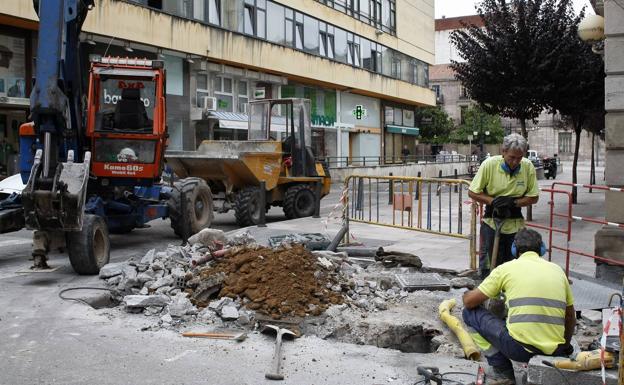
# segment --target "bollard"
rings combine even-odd
[[[458,170],[456,169],[454,169],[454,179],[458,180]],[[458,184],[455,184],[454,188],[454,192],[457,193],[458,191]]]
[[[259,220],[257,226],[260,227],[266,227],[266,215],[265,217],[266,211],[266,182],[264,181],[260,181],[259,201],[258,206],[259,204]]]
[[[391,205],[393,204],[393,190],[394,184],[393,180],[389,180],[389,191],[388,200],[388,204]],[[392,177],[393,175],[393,173],[389,173],[389,176]]]
[[[417,181],[417,186],[415,194],[415,200],[419,200],[420,199],[419,192],[420,194],[420,189],[421,181]],[[420,172],[422,171],[418,171],[417,176],[419,178],[421,178],[422,173]]]
[[[315,184],[315,208],[313,216],[313,218],[320,218],[320,204],[322,192],[322,179],[319,179]]]
[[[358,215],[359,219],[363,219],[362,214],[363,216],[364,193],[363,178],[359,177],[357,178],[358,182],[357,186],[356,207],[356,213],[360,215]]]

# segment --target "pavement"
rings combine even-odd
[[[273,350],[273,338],[254,333],[245,342],[237,344],[230,341],[187,339],[170,330],[153,331],[146,327],[154,323],[114,308],[94,309],[82,304],[62,300],[57,296],[60,290],[70,287],[104,287],[97,277],[76,276],[73,272],[66,257],[58,253],[51,255],[51,264],[59,268],[51,273],[17,273],[29,266],[31,235],[27,230],[0,236],[0,331],[0,384],[172,384],[256,384],[269,383],[263,376],[269,367]],[[286,384],[412,384],[420,379],[416,372],[417,364],[435,365],[442,371],[476,371],[475,364],[443,355],[400,352],[396,350],[349,344],[309,336],[284,343]],[[386,249],[411,252],[419,255],[426,266],[456,270],[463,270],[469,266],[468,241],[445,236],[373,225],[351,223],[351,234],[355,240],[369,246],[382,246]],[[336,217],[335,206],[340,196],[340,185],[335,185],[331,195],[322,200],[321,219],[307,218],[284,222],[281,209],[275,208],[268,212],[268,228],[247,228],[260,240],[269,236],[294,232],[319,232],[334,236],[341,223]],[[165,248],[167,244],[180,244],[166,221],[156,221],[151,229],[139,230],[123,236],[112,236],[111,262],[141,256],[151,248]],[[604,216],[603,193],[581,193],[574,213],[596,217]],[[589,224],[575,224],[572,244],[584,250],[593,251],[593,235],[600,226]],[[581,257],[571,260],[572,270],[593,276],[593,261]],[[214,226],[226,231],[236,229],[232,213],[217,215]],[[533,213],[535,221],[547,224],[548,202],[543,196]],[[580,167],[580,181],[588,181],[588,167]],[[557,180],[569,180],[570,166],[564,166],[564,174]],[[556,253],[552,260],[563,265],[565,260]],[[540,181],[540,187],[550,186],[553,181]]]

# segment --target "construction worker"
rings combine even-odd
[[[540,258],[546,251],[540,234],[531,229],[520,229],[516,235],[513,247],[519,258],[495,268],[479,287],[465,293],[463,297],[464,308],[463,319],[474,341],[484,353],[492,370],[488,377],[492,379],[499,378],[498,384],[513,384],[514,373],[511,361],[528,362],[531,357],[537,354],[558,356],[572,354],[572,348],[570,344],[575,324],[575,311],[573,305],[573,297],[567,277],[559,266]],[[487,299],[496,298],[501,292],[505,292],[508,314],[506,322],[498,318],[481,306]]]
[[[537,203],[539,192],[535,168],[530,160],[523,157],[527,150],[528,144],[525,138],[517,134],[510,134],[504,138],[502,148],[502,155],[490,157],[483,161],[470,185],[468,194],[473,200],[487,205],[480,228],[480,259],[479,264],[482,280],[489,274],[495,235],[495,217],[503,221],[500,232],[497,265],[511,260],[511,247],[515,234],[524,224],[521,208]]]

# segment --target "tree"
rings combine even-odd
[[[457,129],[452,132],[450,139],[454,142],[469,143],[468,135],[473,135],[474,131],[478,131],[483,133],[487,130],[490,134],[485,136],[484,143],[493,144],[503,143],[504,131],[501,121],[500,116],[496,115],[491,115],[487,113],[477,105],[472,105],[466,111],[464,117],[464,123],[460,125]],[[474,140],[478,140],[478,138],[474,138]]]
[[[564,35],[561,30],[550,26],[568,7],[570,0],[483,0],[477,8],[477,12],[484,22],[484,27],[465,25],[465,29],[454,30],[450,38],[464,62],[453,61],[451,66],[473,100],[477,101],[486,112],[520,120],[522,135],[527,138],[526,121],[536,119],[543,110],[549,106],[546,94],[551,86],[548,70],[553,68],[551,62],[556,59],[560,52],[559,42]]]
[[[454,122],[442,108],[438,107],[426,107],[424,108],[417,108],[415,114],[415,120],[416,124],[420,129],[420,137],[423,142],[434,144],[441,144],[449,142],[449,136],[454,127]]]
[[[584,128],[594,135],[601,132],[604,127],[604,66],[603,59],[592,51],[591,46],[581,41],[578,35],[578,26],[584,14],[575,15],[572,5],[569,1],[562,1],[565,5],[565,9],[559,9],[556,18],[552,19],[548,27],[553,35],[562,35],[558,43],[558,55],[548,62],[543,71],[550,73],[551,86],[547,88],[546,95],[548,104],[551,110],[556,110],[570,122],[575,134],[575,145],[572,172],[572,182],[577,184],[577,168],[581,134]],[[577,204],[577,188],[573,187],[573,202]],[[592,152],[593,152],[594,137],[592,137]],[[592,153],[592,163],[594,154]]]

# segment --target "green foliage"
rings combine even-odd
[[[416,124],[420,129],[420,140],[425,143],[438,144],[448,143],[450,135],[454,127],[454,122],[442,108],[438,107],[426,107],[424,108],[417,108],[415,114],[415,120]]]
[[[483,0],[479,5],[477,11],[484,22],[484,27],[472,26],[454,31],[450,38],[465,62],[453,62],[451,66],[473,100],[477,101],[486,112],[520,120],[524,137],[526,137],[526,120],[535,120],[544,109],[549,108],[553,89],[552,79],[566,48],[561,42],[570,35],[567,18],[571,7],[571,0]],[[573,59],[568,65],[575,65]]]
[[[491,144],[498,144],[503,142],[504,132],[502,125],[500,116],[496,115],[490,115],[478,106],[471,106],[466,111],[464,117],[464,124],[461,124],[457,129],[453,131],[450,137],[452,142],[469,143],[468,135],[473,135],[475,131],[479,132],[479,135],[484,135],[484,143]],[[472,139],[474,143],[478,143],[480,139],[478,135]],[[483,134],[487,131],[489,131],[489,135]]]

